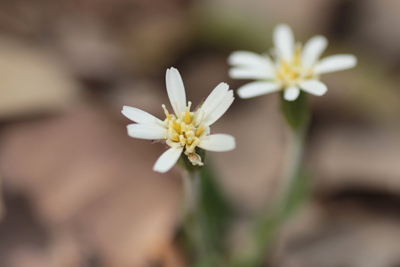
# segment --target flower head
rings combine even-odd
[[[284,98],[289,101],[296,100],[301,90],[321,97],[327,90],[326,85],[319,81],[319,76],[324,73],[332,72],[346,69],[354,67],[357,61],[356,57],[352,55],[346,54],[330,56],[319,60],[319,58],[326,48],[328,43],[326,38],[320,35],[312,37],[302,48],[301,43],[295,43],[293,34],[291,29],[288,25],[282,24],[275,27],[273,37],[275,48],[271,51],[271,56],[265,55],[259,55],[255,53],[246,51],[237,51],[232,53],[228,59],[229,64],[233,66],[229,72],[230,78],[243,79],[256,79],[258,81],[247,84],[238,89],[238,95],[242,98],[249,98],[280,90],[284,90]]]
[[[220,118],[225,113],[232,103],[234,99],[233,92],[226,83],[220,83],[211,93],[204,102],[199,105],[195,110],[191,111],[192,103],[189,101],[186,105],[186,96],[184,86],[178,70],[174,68],[169,68],[166,74],[166,84],[168,96],[172,107],[173,113],[169,113],[165,105],[162,105],[166,118],[163,120],[158,119],[150,114],[139,109],[132,107],[124,106],[122,112],[126,117],[137,123],[127,125],[128,135],[135,138],[164,141],[170,148],[159,157],[152,170],[164,173],[172,168],[178,160],[183,152],[194,165],[203,165],[202,159],[196,152],[196,148],[200,148],[211,151],[216,151],[220,152],[234,149],[236,145],[233,137],[226,134],[210,134],[210,126]]]

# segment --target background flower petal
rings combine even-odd
[[[225,134],[213,134],[200,141],[199,147],[206,150],[217,152],[221,152],[233,150],[236,146],[235,140],[233,136]]]
[[[280,24],[275,27],[273,35],[273,39],[275,47],[279,53],[283,56],[285,60],[290,61],[292,60],[294,51],[294,37],[293,33],[291,29],[288,25],[284,24]]]
[[[164,152],[157,160],[153,167],[153,171],[164,173],[168,171],[175,165],[179,158],[183,150],[183,147],[179,148],[171,148]]]
[[[305,91],[314,95],[320,96],[326,93],[327,91],[327,86],[323,83],[321,81],[315,80],[308,80],[301,83],[300,84],[300,88],[304,91]]]
[[[284,90],[284,99],[288,101],[293,101],[297,99],[300,93],[300,89],[296,86],[292,86],[287,88]]]
[[[249,84],[244,85],[237,90],[238,96],[244,99],[249,98],[250,98],[269,93],[280,90],[281,88],[282,87],[278,84],[273,82],[262,82],[256,81],[258,82],[247,83]]]
[[[272,68],[273,66],[269,58],[263,55],[248,51],[234,51],[228,58],[228,63],[233,66],[254,67],[267,67]]]
[[[248,67],[250,68],[231,68],[229,71],[229,77],[233,79],[270,79],[274,77],[274,71],[272,70],[268,70],[265,68],[252,68]]]
[[[319,35],[313,37],[305,43],[302,53],[301,58],[302,65],[307,68],[309,68],[313,66],[325,50],[328,44],[328,40],[323,36]]]
[[[315,66],[314,71],[315,74],[321,74],[326,73],[343,70],[348,69],[354,67],[357,63],[357,58],[353,55],[348,54],[345,54],[341,55],[335,55],[327,57],[323,59]]]

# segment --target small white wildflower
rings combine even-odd
[[[126,117],[137,123],[127,125],[128,135],[135,138],[154,140],[163,140],[170,148],[159,157],[152,170],[163,173],[166,172],[174,166],[183,152],[186,154],[193,165],[203,165],[201,158],[195,151],[196,147],[211,151],[217,151],[219,152],[232,150],[236,146],[234,137],[226,134],[214,134],[210,135],[210,126],[215,122],[225,113],[232,103],[234,99],[233,92],[226,83],[220,83],[211,93],[201,106],[196,111],[190,111],[192,102],[191,104],[190,100],[186,106],[186,95],[182,79],[177,69],[171,68],[166,71],[166,85],[169,98],[174,114],[170,114],[165,106],[162,104],[166,117],[164,121],[160,120],[148,113],[133,107],[124,106],[122,112]]]
[[[356,56],[348,54],[334,55],[319,60],[319,58],[326,48],[328,43],[326,38],[320,35],[312,37],[302,48],[301,43],[295,43],[293,34],[291,29],[288,25],[282,24],[275,27],[273,37],[275,48],[272,52],[272,56],[262,55],[246,51],[237,51],[232,53],[228,59],[228,63],[234,67],[229,70],[230,78],[241,79],[256,79],[258,81],[247,84],[238,89],[238,95],[242,98],[249,98],[281,90],[284,90],[284,98],[289,101],[296,100],[300,93],[300,89],[306,92],[319,96],[323,95],[327,90],[326,85],[319,81],[319,76],[324,73],[332,72],[351,68],[356,65],[357,61]]]

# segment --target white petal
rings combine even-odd
[[[327,92],[327,86],[323,83],[317,80],[308,80],[303,82],[299,85],[302,90],[312,94],[314,95],[321,96]]]
[[[314,69],[314,73],[317,74],[327,73],[341,70],[348,69],[354,67],[357,63],[357,58],[353,55],[346,54],[348,55],[342,54],[344,55],[335,55],[327,57],[318,62]]]
[[[153,168],[153,171],[164,173],[168,171],[175,165],[179,158],[183,150],[183,147],[179,148],[171,148],[164,152],[157,160]]]
[[[162,121],[150,114],[142,110],[133,107],[125,106],[124,106],[122,111],[122,114],[131,120],[137,123],[144,124],[156,124],[158,125],[163,123]]]
[[[318,35],[320,36],[315,36],[313,37],[309,40],[307,42],[304,46],[301,57],[301,61],[303,66],[307,68],[309,68],[313,66],[319,58],[326,48],[328,43],[327,39],[323,36]]]
[[[161,126],[157,125],[143,124],[131,124],[127,126],[128,134],[130,136],[135,138],[153,140],[166,139],[167,135],[167,130]]]
[[[203,113],[203,119],[204,119],[210,115],[220,104],[224,99],[229,89],[229,85],[225,83],[219,83],[215,88],[210,94],[205,101],[202,106],[201,109]]]
[[[288,25],[285,24],[281,24],[276,26],[274,30],[273,37],[275,47],[280,55],[282,55],[285,60],[290,61],[292,60],[294,51],[294,38],[293,33],[291,29]]]
[[[226,134],[212,134],[203,139],[198,146],[199,147],[210,151],[221,152],[233,150],[236,146],[235,140],[234,137]]]
[[[286,88],[284,91],[284,99],[288,101],[293,101],[297,99],[300,93],[300,92],[299,88],[295,86],[293,86]]]
[[[260,55],[253,52],[245,51],[234,51],[228,58],[228,63],[233,66],[252,67],[257,67],[272,68],[273,66],[269,58],[263,55]]]
[[[250,98],[269,93],[280,90],[281,86],[279,84],[271,82],[254,82],[244,85],[237,90],[238,96],[244,99]]]
[[[275,73],[272,69],[269,70],[261,68],[231,68],[229,71],[229,77],[233,79],[269,79],[273,78]]]
[[[233,91],[231,90],[229,91],[228,91],[224,99],[216,109],[204,120],[204,124],[205,126],[209,126],[216,122],[227,110],[230,107],[234,100],[233,93]]]
[[[186,105],[186,96],[184,87],[182,79],[177,69],[176,69],[172,67],[169,69],[167,69],[166,76],[166,84],[168,96],[173,109],[174,109],[175,115],[180,116],[181,113],[185,111]]]

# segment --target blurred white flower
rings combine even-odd
[[[225,134],[210,134],[210,126],[215,122],[225,113],[232,103],[234,99],[233,92],[226,83],[221,83],[215,88],[204,102],[195,111],[190,111],[191,104],[190,100],[186,106],[186,95],[182,79],[177,69],[171,68],[166,71],[166,85],[169,98],[174,114],[170,114],[164,105],[162,105],[166,116],[165,120],[160,120],[148,113],[133,107],[124,106],[122,112],[126,117],[137,123],[127,125],[128,135],[135,138],[165,141],[170,148],[159,157],[152,170],[163,173],[166,172],[172,168],[178,160],[182,153],[186,154],[193,165],[203,165],[201,157],[196,153],[195,148],[198,147],[206,150],[219,152],[232,150],[236,147],[235,140],[232,136]]]
[[[293,34],[291,29],[288,25],[282,24],[275,27],[273,35],[273,39],[275,47],[272,51],[271,57],[246,51],[237,51],[232,53],[228,59],[228,63],[233,66],[229,72],[230,78],[241,79],[256,79],[258,81],[247,84],[239,88],[237,92],[241,98],[249,98],[281,90],[284,90],[284,98],[289,101],[296,100],[300,93],[300,89],[306,92],[319,96],[323,95],[327,90],[326,85],[318,80],[321,74],[352,68],[356,65],[357,61],[355,56],[348,54],[333,55],[319,60],[319,58],[326,48],[328,43],[326,38],[319,35],[312,38],[302,47],[301,43],[295,43]]]

